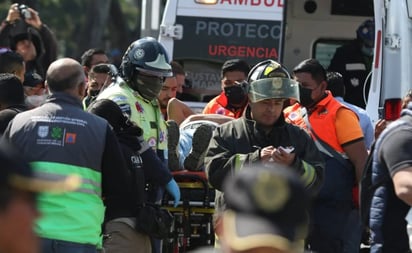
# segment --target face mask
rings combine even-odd
[[[137,87],[132,87],[132,89],[134,89],[139,92],[140,95],[144,98],[150,101],[156,98],[160,91],[163,85],[164,81],[164,79],[160,77],[156,77],[148,76],[138,75],[135,86]]]
[[[42,94],[44,95],[36,95],[26,96],[25,99],[25,103],[28,107],[33,108],[40,106],[44,103],[48,95],[46,94]]]
[[[300,100],[300,104],[304,107],[309,107],[315,102],[312,98],[311,96],[312,94],[312,89],[305,88],[300,85],[299,84]]]
[[[372,47],[368,47],[364,45],[363,45],[361,49],[361,50],[364,55],[369,57],[373,55],[374,51],[373,53],[374,48]]]
[[[94,97],[98,95],[100,91],[101,90],[90,90],[89,93],[91,97]]]
[[[226,87],[224,88],[224,92],[228,100],[228,104],[231,105],[238,105],[245,101],[246,95],[244,88],[240,85],[232,85],[234,86]]]

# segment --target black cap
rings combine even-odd
[[[39,84],[43,84],[44,80],[43,79],[39,74],[32,72],[26,72],[24,78],[23,86],[30,87],[35,87]]]
[[[247,62],[243,61],[245,60],[235,59],[231,59],[224,62],[224,63],[221,69],[221,78],[222,76],[222,79],[226,72],[233,71],[240,71],[245,73],[245,77],[246,75],[247,77],[250,70],[250,67]]]
[[[12,146],[3,140],[0,143],[0,185],[4,186],[8,186],[12,188],[30,192],[47,192],[58,193],[76,190],[82,181],[79,176],[74,174],[57,178],[47,178],[44,176],[39,175],[35,173],[30,166]]]
[[[237,251],[242,251],[260,247],[268,247],[288,251],[292,251],[301,246],[307,232],[308,216],[307,212],[309,203],[309,198],[301,181],[300,177],[288,168],[281,166],[273,168],[267,168],[263,166],[255,166],[244,168],[226,181],[224,187],[224,195],[227,209],[223,214],[223,232],[225,240],[231,248]]]

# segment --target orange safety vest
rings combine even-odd
[[[205,107],[203,111],[203,114],[218,114],[228,116],[234,118],[240,118],[243,114],[245,107],[246,109],[247,102],[244,107],[234,110],[236,109],[231,109],[227,108],[228,103],[226,95],[223,92],[217,96],[210,101],[209,102]]]
[[[335,99],[333,97],[331,93],[327,91],[327,97],[323,99],[315,106],[314,110],[310,113],[309,117],[309,121],[313,130],[317,136],[338,152],[343,154],[344,150],[343,149],[338,141],[337,136],[335,125],[337,111],[341,108],[347,108]],[[284,111],[286,121],[295,125],[297,125],[309,132],[303,117],[304,116],[301,110],[301,106],[297,103],[293,105],[288,107]],[[313,135],[312,134],[312,138],[315,139]]]

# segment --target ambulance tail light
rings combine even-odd
[[[386,99],[384,105],[384,119],[388,121],[393,121],[399,118],[400,116],[402,101],[401,99]]]
[[[194,1],[198,4],[213,5],[217,4],[218,0],[196,0]]]

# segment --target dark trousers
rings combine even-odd
[[[95,245],[86,244],[82,244],[78,243],[59,240],[49,239],[45,238],[41,238],[41,252],[44,253],[97,253],[98,251]]]

